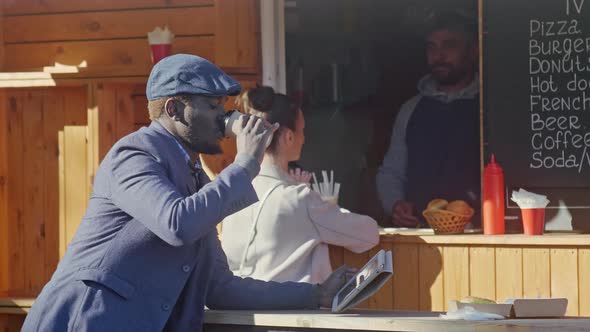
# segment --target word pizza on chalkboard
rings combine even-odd
[[[553,204],[566,204],[578,208],[590,207],[590,0],[486,0],[483,9],[483,56],[484,62],[483,83],[485,136],[487,141],[486,153],[494,153],[505,170],[508,191],[519,186],[533,190],[537,188],[549,195]]]

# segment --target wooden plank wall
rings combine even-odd
[[[444,311],[448,310],[448,301],[469,296],[483,297],[502,302],[508,298],[567,297],[569,302],[566,316],[590,316],[590,248],[578,248],[562,246],[453,245],[440,245],[421,243],[407,243],[397,244],[382,241],[378,248],[372,249],[369,253],[355,254],[341,248],[331,247],[331,262],[334,269],[344,264],[360,268],[379,249],[392,250],[394,265],[394,277],[377,294],[364,303],[362,307],[376,309],[417,310]]]
[[[215,4],[217,23],[215,43],[215,63],[222,67],[227,71],[231,73],[241,73],[260,74],[260,36],[259,3],[255,0],[216,0]]]
[[[145,1],[119,0],[87,1],[61,0],[10,0],[2,2],[3,20],[0,24],[5,33],[4,48],[5,57],[2,71],[22,71],[56,64],[77,65],[85,62],[87,66],[84,74],[77,76],[106,77],[146,77],[152,67],[146,34],[157,26],[167,25],[175,35],[173,43],[173,53],[185,53],[196,54],[213,61],[233,73],[259,74],[259,29],[258,0],[149,0]]]
[[[100,161],[104,157],[112,145],[119,139],[132,132],[136,129],[136,121],[135,116],[141,112],[135,112],[134,90],[137,86],[133,84],[98,84],[97,89],[98,114],[99,156]],[[147,114],[147,108],[144,109]]]
[[[215,9],[212,1],[198,0],[122,1],[118,0],[92,1],[52,0],[48,1],[24,0],[4,2],[5,59],[3,71],[17,71],[48,66],[58,63],[69,65],[78,65],[85,61],[90,72],[110,76],[116,70],[118,76],[148,75],[151,65],[150,55],[146,34],[156,26],[168,25],[176,35],[173,45],[173,52],[198,54],[210,59],[214,58]]]
[[[59,210],[58,191],[58,132],[67,124],[86,124],[86,112],[85,89],[67,88],[55,88],[53,89],[25,89],[11,90],[9,96],[2,90],[4,97],[0,106],[4,119],[0,136],[4,138],[3,165],[0,169],[4,169],[3,186],[4,196],[0,203],[7,207],[0,221],[3,232],[1,241],[6,248],[2,253],[2,271],[9,271],[8,275],[1,279],[0,289],[4,294],[28,296],[36,294],[52,274],[58,261],[57,251]]]
[[[0,328],[2,328],[1,332],[17,332],[21,331],[21,328],[25,318],[25,316],[23,315],[5,314],[1,314],[0,317]]]

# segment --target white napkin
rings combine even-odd
[[[522,209],[544,208],[548,205],[549,201],[545,195],[536,194],[536,193],[529,192],[521,188],[517,191],[512,191],[512,195],[511,200],[513,201]]]
[[[472,306],[466,306],[454,311],[449,311],[446,315],[444,314],[439,315],[443,319],[456,320],[461,319],[470,321],[481,320],[486,320],[505,319],[505,317],[497,314],[481,312],[477,311]]]
[[[161,44],[171,44],[174,37],[174,34],[169,30],[168,26],[164,26],[164,28],[157,27],[152,31],[147,33],[148,37],[148,41],[150,45]]]

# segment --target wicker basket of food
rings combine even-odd
[[[471,219],[473,217],[474,211],[466,202],[460,200],[449,203],[445,200],[441,199],[435,199],[429,203],[427,209],[423,211],[423,215],[436,234],[458,234],[463,233],[466,225]]]

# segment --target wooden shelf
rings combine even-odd
[[[421,231],[402,231],[390,234],[381,234],[381,243],[417,243],[457,245],[494,245],[527,246],[551,246],[584,247],[590,247],[590,234],[568,233],[548,233],[538,236],[529,236],[521,234],[495,235],[471,234],[445,235],[437,235]]]
[[[29,311],[35,300],[35,298],[0,298],[0,314],[25,314]]]
[[[17,72],[0,72],[0,88],[50,87],[57,86],[80,85],[86,84],[90,82],[132,83],[143,84],[147,82],[148,77],[151,67],[138,71],[130,71],[128,66],[101,66],[89,68],[80,68],[73,66],[65,66],[63,67],[51,67],[27,69]],[[259,81],[259,76],[250,69],[227,67],[222,67],[223,70],[239,81]]]
[[[67,67],[61,68],[48,67],[15,72],[0,72],[0,88],[16,88],[39,87],[67,86],[72,85],[82,85],[93,81],[112,82],[146,83],[148,75],[129,75],[122,71],[117,71],[117,68],[104,68],[90,71],[83,68]]]

